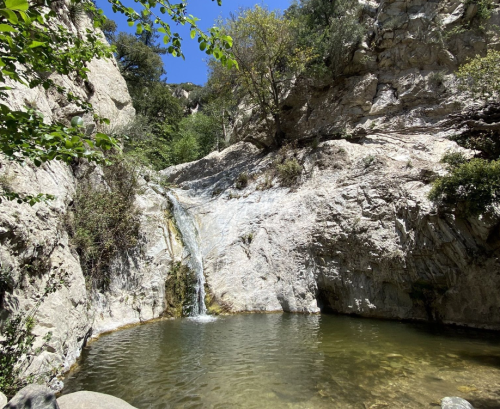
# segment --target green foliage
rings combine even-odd
[[[249,176],[247,172],[242,172],[237,177],[235,185],[237,189],[243,189],[248,186],[249,178]]]
[[[328,70],[334,78],[342,73],[350,59],[352,54],[365,32],[365,27],[358,21],[358,16],[361,5],[351,0],[302,0],[294,3],[287,11],[287,17],[299,21],[298,42],[304,46],[312,49],[313,58],[309,65],[312,73],[320,74]]]
[[[117,27],[116,22],[110,19],[105,19],[101,25],[101,29],[106,38],[109,43],[112,43],[115,39],[115,33],[117,29]]]
[[[498,95],[500,90],[500,52],[495,50],[488,50],[486,57],[477,56],[465,64],[461,66],[456,74],[462,90],[468,93],[473,97],[479,100],[483,100],[487,101],[493,99],[498,99]]]
[[[100,42],[98,35],[91,30],[76,35],[67,30],[63,25],[56,22],[57,13],[52,10],[44,12],[42,7],[36,5],[30,6],[26,0],[6,0],[0,2],[0,82],[5,84],[6,80],[25,85],[31,88],[42,86],[46,89],[53,89],[65,96],[68,101],[74,103],[87,113],[92,111],[91,105],[69,92],[62,86],[56,84],[47,74],[54,72],[63,75],[72,74],[82,79],[87,79],[86,63],[93,58],[111,57],[111,52],[108,47]],[[95,139],[87,138],[78,127],[68,127],[61,123],[45,124],[41,115],[34,110],[28,108],[24,111],[14,110],[4,103],[0,102],[0,150],[7,158],[20,162],[30,159],[38,166],[47,161],[57,159],[68,162],[77,157],[84,157],[92,161],[102,162],[102,154],[97,148],[108,149],[115,145],[115,141],[104,134],[98,134]],[[0,90],[0,101],[8,100],[10,87],[2,86]],[[93,7],[86,2],[79,2],[85,11]]]
[[[12,111],[0,102],[0,117],[5,121],[0,123],[0,151],[10,159],[21,163],[28,159],[38,166],[45,162],[56,159],[69,163],[74,159],[80,157],[96,162],[105,163],[103,153],[96,148],[109,149],[115,145],[115,141],[107,135],[98,132],[94,139],[85,137],[80,127],[67,127],[60,123],[45,124],[42,115],[31,109],[25,112],[19,111]]]
[[[165,284],[165,290],[166,308],[165,313],[167,316],[176,317],[186,316],[190,315],[190,311],[195,293],[196,277],[192,270],[187,266],[179,262],[175,262],[168,274]]]
[[[128,83],[134,83],[139,84],[143,81],[159,81],[161,77],[165,74],[163,67],[163,62],[159,53],[154,50],[132,34],[120,32],[113,43],[115,47],[115,55],[119,65],[120,70]]]
[[[179,126],[182,131],[183,132],[194,135],[197,142],[198,149],[197,150],[198,154],[197,159],[205,156],[216,149],[218,142],[222,135],[219,119],[213,115],[207,115],[202,111],[189,116],[185,118],[181,121]]]
[[[171,146],[172,152],[172,159],[174,164],[178,164],[193,161],[199,158],[199,146],[197,136],[193,131],[189,130],[181,130],[174,138]]]
[[[498,132],[490,131],[471,131],[451,136],[448,139],[455,141],[461,146],[465,148],[477,151],[480,151],[480,156],[486,159],[496,159],[500,157],[500,140],[498,137]]]
[[[125,128],[118,132],[125,141],[124,148],[124,153],[136,163],[146,167],[150,167],[156,170],[160,170],[164,169],[172,164],[171,143],[169,139],[172,132],[171,127],[167,125],[152,123],[150,118],[141,115],[137,115],[132,122],[128,124]]]
[[[282,186],[292,186],[296,183],[298,178],[302,172],[302,167],[298,161],[294,158],[289,158],[280,163],[276,164],[277,175]]]
[[[154,123],[160,123],[171,126],[176,130],[179,123],[183,117],[183,108],[178,99],[173,96],[170,89],[167,84],[160,82],[152,82],[144,84],[146,86],[134,87],[129,87],[132,95],[133,101],[137,114],[147,117]]]
[[[71,241],[80,256],[83,271],[89,285],[98,289],[104,289],[108,287],[111,262],[122,252],[126,252],[137,246],[139,237],[139,215],[134,203],[137,186],[137,181],[134,168],[124,159],[115,155],[112,159],[114,164],[103,167],[105,184],[98,185],[87,179],[80,181],[74,199],[71,210],[66,219],[66,225],[71,237]]]
[[[371,165],[375,163],[376,159],[375,156],[371,155],[368,155],[362,159],[363,166],[366,168],[370,167]]]
[[[464,163],[455,159],[446,161],[450,167],[450,174],[436,180],[429,194],[429,198],[439,204],[457,208],[458,212],[466,216],[477,216],[487,211],[493,204],[498,203],[500,191],[500,161],[493,161],[489,162],[483,159],[476,158]]]
[[[54,0],[49,0],[44,3],[30,3],[26,0],[0,0],[0,83],[5,84],[7,80],[33,88],[40,86],[47,90],[55,90],[69,103],[76,104],[82,112],[93,112],[91,104],[68,91],[64,86],[56,84],[49,74],[55,73],[81,80],[87,80],[88,62],[95,58],[110,58],[113,50],[101,41],[98,31],[79,28],[79,23],[85,14],[93,19],[94,27],[103,27],[107,38],[118,44],[117,51],[120,62],[130,81],[138,77],[158,78],[163,72],[158,53],[167,52],[175,56],[182,56],[181,41],[178,33],[172,33],[169,24],[163,21],[155,14],[157,10],[176,24],[191,25],[191,38],[198,37],[201,48],[224,64],[235,65],[229,52],[233,40],[215,27],[205,33],[196,26],[196,18],[186,12],[187,3],[172,4],[166,0],[151,2],[141,0],[137,2],[142,8],[139,12],[117,0],[110,0],[114,12],[119,12],[127,16],[130,26],[137,22],[136,37],[123,34],[115,38],[116,25],[105,19],[92,0],[73,0],[67,5],[70,19],[76,26],[76,32],[61,24],[62,16],[58,15],[60,4]],[[10,87],[3,85],[0,89],[0,150],[7,158],[18,161],[31,160],[38,166],[49,160],[57,159],[69,162],[75,158],[83,157],[91,161],[101,162],[103,158],[101,151],[117,146],[116,141],[103,134],[97,134],[95,138],[87,138],[78,127],[69,127],[62,123],[45,124],[38,113],[32,110],[12,110],[4,101],[8,100]],[[153,24],[159,25],[157,31],[163,34],[164,50],[151,43],[157,38]],[[95,119],[101,122],[110,122],[95,115]],[[3,196],[12,199],[20,199],[15,196]]]
[[[448,152],[442,157],[441,162],[446,164],[448,165],[450,169],[454,169],[467,162],[467,159],[462,152]]]
[[[200,50],[211,56],[221,61],[222,64],[232,66],[236,63],[232,58],[229,50],[232,45],[232,38],[226,35],[217,27],[213,27],[206,31],[201,30],[196,23],[200,20],[187,12],[188,3],[184,0],[180,3],[172,3],[167,0],[160,0],[152,2],[148,2],[144,0],[137,0],[144,9],[137,11],[123,4],[121,0],[109,0],[112,5],[113,11],[121,13],[127,17],[129,26],[133,26],[136,22],[136,33],[139,35],[146,31],[150,32],[152,28],[152,23],[161,26],[156,30],[162,34],[164,43],[169,54],[175,56],[184,58],[181,46],[182,40],[179,33],[172,32],[170,24],[163,21],[161,15],[166,16],[176,25],[185,25],[190,26],[190,35],[191,39],[197,38]],[[219,6],[223,1],[217,0]],[[149,21],[143,18],[148,17]]]
[[[495,2],[492,0],[466,0],[465,2],[465,6],[467,7],[472,4],[476,4],[477,6],[477,13],[476,15],[479,20],[482,21],[488,20],[491,16],[492,11],[495,7]]]
[[[248,98],[250,103],[255,105],[259,108],[262,118],[266,121],[269,134],[274,140],[275,145],[282,146],[284,139],[284,133],[282,129],[280,109],[285,93],[293,81],[304,69],[311,56],[310,50],[297,44],[294,37],[298,27],[296,20],[286,19],[276,11],[270,11],[257,5],[253,9],[245,9],[225,22],[223,30],[233,38],[233,45],[232,52],[239,66],[239,70],[232,70],[221,67],[213,66],[211,71],[212,81],[222,86],[231,87],[236,83]]]
[[[20,314],[8,319],[3,325],[1,329],[1,333],[4,338],[0,343],[0,388],[7,396],[12,397],[20,389],[32,381],[32,377],[23,378],[23,373],[32,361],[33,346],[35,338],[32,332],[35,322],[32,316],[24,316]]]
[[[45,287],[42,293],[37,296],[38,300],[32,310],[27,313],[21,312],[13,315],[4,321],[0,329],[1,336],[0,345],[0,390],[9,397],[14,396],[18,390],[31,383],[43,378],[45,374],[31,372],[28,376],[26,373],[32,363],[35,356],[40,354],[46,347],[53,333],[49,332],[42,338],[44,342],[41,347],[34,349],[34,345],[36,337],[33,333],[35,322],[35,315],[38,308],[46,297],[50,294],[61,288],[65,283],[64,277],[53,272],[48,279]],[[6,272],[2,265],[0,280],[1,291],[12,290],[9,276],[4,276]],[[11,273],[7,271],[7,275]]]

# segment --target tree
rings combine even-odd
[[[282,128],[281,107],[286,91],[291,85],[293,81],[304,69],[310,57],[309,49],[297,45],[295,35],[297,25],[295,21],[286,19],[276,11],[271,11],[256,5],[253,9],[242,10],[238,15],[234,15],[224,24],[224,32],[231,36],[233,40],[232,52],[240,70],[230,70],[231,67],[225,69],[221,67],[212,69],[212,76],[219,75],[219,83],[237,84],[249,98],[249,102],[255,104],[259,109],[262,117],[266,122],[268,131],[276,146],[281,146],[284,142],[286,136]]]
[[[327,67],[331,74],[335,78],[342,73],[350,59],[352,53],[361,39],[365,31],[364,26],[359,22],[358,15],[361,5],[357,2],[350,0],[300,0],[300,3],[296,2],[286,11],[286,17],[290,19],[296,19],[299,23],[298,41],[305,46],[313,49],[314,58],[311,62],[312,68],[320,73]]]
[[[3,85],[0,89],[0,151],[9,159],[20,162],[30,159],[38,166],[47,161],[56,159],[68,162],[79,156],[95,162],[105,162],[101,149],[109,149],[116,145],[116,140],[100,132],[91,139],[83,133],[77,120],[72,126],[58,122],[47,125],[34,109],[12,110],[7,103],[10,88],[6,83],[20,84],[33,88],[40,86],[57,91],[70,102],[77,104],[83,112],[93,112],[92,106],[50,78],[51,73],[69,76],[73,79],[87,80],[87,63],[94,58],[109,58],[112,54],[110,47],[102,42],[98,32],[91,30],[70,30],[60,22],[64,18],[58,2],[54,0],[29,4],[27,0],[0,0],[0,81]],[[191,38],[197,37],[201,48],[207,53],[227,64],[233,64],[228,50],[231,46],[231,38],[223,34],[215,27],[204,33],[196,25],[196,18],[186,13],[187,0],[174,5],[167,0],[154,1],[138,0],[142,10],[138,11],[126,6],[119,0],[109,0],[113,6],[113,10],[126,15],[131,26],[137,21],[137,34],[152,30],[149,20],[143,18],[150,16],[153,22],[158,25],[168,52],[173,55],[183,57],[179,33],[172,33],[170,25],[155,14],[158,8],[160,14],[167,15],[174,24],[191,25]],[[95,27],[101,27],[105,19],[91,0],[73,0],[71,6],[92,17]],[[33,197],[22,198],[10,195],[10,199],[33,202]],[[107,119],[94,116],[97,121],[110,123]]]

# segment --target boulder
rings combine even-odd
[[[60,409],[137,409],[126,402],[113,396],[95,392],[85,391],[81,391],[62,396],[57,400]]]
[[[7,403],[8,402],[6,397],[1,391],[0,394],[0,408],[3,408]]]
[[[4,408],[5,409],[59,409],[54,393],[51,389],[45,386],[35,384],[31,384],[20,390]]]
[[[459,397],[446,397],[442,399],[441,404],[441,409],[474,409],[474,407],[467,401]]]

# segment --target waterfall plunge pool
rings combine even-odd
[[[245,314],[221,317],[214,321],[205,322],[189,319],[166,320],[126,329],[105,335],[85,348],[77,368],[67,375],[64,393],[88,390],[114,395],[141,409],[194,408],[251,408],[268,409],[292,408],[309,409],[323,408],[362,409],[397,408],[438,408],[440,399],[446,396],[459,396],[469,400],[477,409],[500,408],[500,335],[493,332],[328,315]]]

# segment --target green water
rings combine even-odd
[[[445,396],[460,396],[471,401],[477,409],[500,408],[500,337],[497,333],[450,328],[437,328],[432,326],[324,315],[313,316],[285,314],[224,316],[213,322],[197,322],[188,319],[161,321],[116,332],[102,337],[85,348],[78,368],[67,376],[64,393],[89,390],[111,394],[123,399],[139,409],[182,408],[355,408],[366,409],[391,408],[433,408]]]

